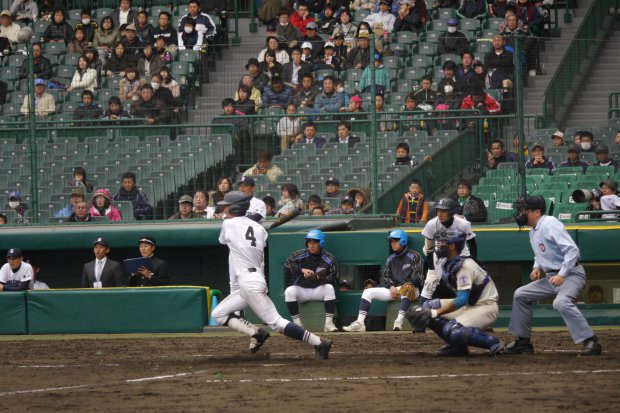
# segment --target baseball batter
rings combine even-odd
[[[574,343],[584,343],[580,355],[601,355],[602,348],[586,319],[576,306],[575,303],[586,282],[585,269],[579,264],[579,249],[560,221],[552,216],[547,216],[545,199],[541,196],[525,196],[518,199],[513,205],[516,210],[516,222],[520,227],[527,226],[532,228],[529,233],[530,242],[535,256],[534,265],[530,275],[532,282],[517,289],[514,294],[511,318],[508,332],[518,338],[506,346],[504,353],[511,354],[533,353],[534,349],[530,339],[532,331],[532,304],[537,301],[554,297],[553,308],[559,312],[567,326]]]
[[[382,283],[382,287],[368,288],[363,291],[357,320],[342,329],[346,331],[365,331],[365,320],[374,299],[384,302],[400,300],[399,312],[393,326],[394,331],[401,331],[406,311],[409,309],[411,303],[418,295],[423,283],[422,279],[423,269],[422,257],[419,253],[408,248],[408,236],[403,230],[392,230],[387,237],[391,253],[386,262]]]
[[[333,322],[333,318],[336,306],[336,298],[334,284],[338,278],[337,264],[334,256],[324,249],[326,236],[322,231],[315,229],[309,231],[305,237],[307,248],[296,251],[289,257],[284,266],[284,272],[287,280],[293,280],[291,285],[287,287],[284,293],[285,301],[291,315],[293,322],[302,327],[299,312],[299,303],[315,300],[324,301],[325,313],[325,320],[324,331],[329,332],[339,331]]]
[[[234,291],[212,310],[212,316],[219,323],[251,337],[250,350],[253,354],[262,346],[269,337],[269,332],[254,325],[236,314],[248,307],[272,329],[287,336],[313,345],[319,358],[327,360],[333,341],[312,334],[296,324],[281,317],[269,297],[264,274],[264,251],[267,241],[267,232],[260,224],[245,216],[250,204],[250,197],[239,191],[230,191],[217,205],[223,207],[224,220],[219,239],[220,243],[229,246],[229,262],[231,281],[231,285],[237,285],[238,289]]]
[[[444,283],[456,293],[456,299],[437,299],[427,300],[423,305],[412,308],[406,315],[415,331],[422,331],[428,326],[447,343],[436,352],[440,356],[465,356],[469,354],[468,346],[482,347],[489,350],[488,355],[494,355],[503,349],[504,343],[496,337],[483,331],[496,321],[499,313],[498,304],[498,292],[491,278],[476,260],[462,254],[466,241],[466,234],[454,228],[440,230],[435,237],[435,255],[444,259],[441,268]]]
[[[33,277],[33,271],[31,266],[29,263],[23,262],[23,254],[21,248],[10,248],[7,252],[6,258],[8,262],[0,268],[0,291],[24,291],[28,289],[30,282]]]
[[[434,254],[434,238],[439,231],[448,228],[452,228],[458,231],[466,234],[467,241],[462,250],[461,255],[468,256],[477,257],[477,247],[475,239],[475,234],[472,230],[471,223],[466,220],[455,215],[459,210],[460,206],[457,201],[450,198],[441,198],[435,206],[437,216],[429,221],[423,229],[422,234],[425,238],[425,242],[423,251],[427,258],[428,269],[420,298],[421,303],[429,299],[431,299],[442,279],[441,275],[442,267],[445,262],[445,258],[441,258]]]

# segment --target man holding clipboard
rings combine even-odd
[[[140,258],[128,259],[124,260],[123,263],[126,271],[129,275],[129,286],[160,286],[169,284],[170,272],[166,262],[154,256],[154,252],[156,247],[156,242],[154,238],[150,236],[142,236],[139,241]]]

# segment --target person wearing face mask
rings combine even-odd
[[[453,88],[451,92],[452,93],[460,95],[462,92],[460,83],[458,83],[456,76],[456,71],[457,67],[454,61],[450,60],[446,60],[442,66],[444,77],[440,81],[437,88],[437,98],[442,94],[446,95],[445,86],[450,84]]]
[[[448,109],[460,109],[462,101],[462,95],[457,91],[457,87],[456,82],[452,79],[446,79],[442,82],[444,87],[437,93],[437,107],[440,103],[448,106]]]
[[[593,134],[589,131],[580,131],[580,138],[581,136],[580,144],[582,152],[587,153],[596,153],[597,147],[593,144],[594,138]]]
[[[84,31],[86,40],[91,43],[93,42],[95,33],[99,26],[97,22],[92,21],[91,11],[87,9],[81,10],[81,18],[80,22],[75,25],[75,30],[80,29]]]
[[[24,218],[26,210],[26,206],[21,203],[21,193],[18,191],[11,191],[8,196],[8,202],[4,209],[8,211],[16,211],[18,221]]]
[[[197,43],[199,39],[199,34],[195,28],[196,24],[194,20],[190,19],[186,19],[184,23],[183,29],[184,30],[178,33],[178,46],[179,50],[185,50],[187,49],[199,51],[202,45]]]
[[[464,34],[458,30],[458,20],[454,18],[450,18],[447,23],[447,31],[441,34],[438,39],[438,54],[447,54],[451,53],[461,55],[468,47],[469,42]]]

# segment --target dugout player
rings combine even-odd
[[[294,323],[302,327],[298,303],[316,300],[324,301],[325,313],[325,319],[324,332],[335,332],[339,329],[333,324],[333,317],[336,306],[336,298],[334,284],[338,279],[338,273],[337,264],[334,256],[324,249],[325,243],[325,234],[317,228],[309,231],[305,237],[306,243],[306,248],[295,251],[288,259],[284,266],[284,273],[289,284],[284,293],[285,301]]]
[[[553,306],[563,318],[575,343],[584,343],[580,355],[601,355],[602,348],[586,319],[576,306],[575,303],[586,282],[585,270],[579,262],[579,249],[560,221],[552,216],[545,215],[546,205],[543,196],[523,196],[514,203],[516,223],[521,227],[528,226],[532,228],[529,233],[530,243],[535,256],[534,265],[530,275],[532,282],[517,289],[514,294],[511,318],[508,332],[518,338],[506,346],[504,353],[511,354],[533,353],[534,349],[530,339],[532,330],[532,304],[536,301],[554,297]],[[544,270],[545,276],[541,275]]]
[[[468,345],[488,349],[488,355],[494,355],[504,348],[504,343],[498,338],[483,331],[496,321],[499,313],[498,304],[498,292],[491,278],[477,260],[462,254],[466,241],[466,233],[456,228],[440,230],[434,237],[435,253],[439,258],[444,258],[442,266],[438,270],[442,271],[442,277],[447,281],[447,285],[457,294],[455,299],[434,299],[426,301],[421,307],[417,306],[406,314],[415,331],[423,331],[426,326],[430,327],[435,333],[447,343],[438,350],[437,356],[465,356],[469,354]]]
[[[366,331],[365,320],[373,299],[385,302],[390,301],[400,300],[399,312],[393,326],[394,331],[401,331],[406,311],[410,308],[410,302],[416,299],[422,286],[423,264],[421,255],[417,252],[408,248],[408,236],[403,230],[392,230],[387,237],[390,248],[391,255],[387,258],[381,287],[366,288],[362,294],[357,320],[342,329],[346,331],[356,331],[361,332]]]
[[[437,216],[429,221],[423,229],[422,234],[425,238],[425,243],[423,249],[424,254],[426,255],[428,268],[423,289],[420,296],[420,303],[432,298],[444,298],[449,297],[449,291],[443,288],[435,294],[436,291],[442,279],[441,274],[441,269],[445,258],[441,258],[434,254],[434,239],[437,233],[444,229],[451,228],[457,230],[466,234],[466,244],[462,250],[462,255],[467,256],[477,257],[477,247],[475,239],[475,234],[472,230],[470,222],[458,216],[454,216],[460,211],[460,205],[457,201],[450,198],[442,198],[436,203],[435,208]]]
[[[139,239],[139,249],[141,257],[150,257],[152,263],[153,269],[152,271],[142,265],[135,274],[130,274],[128,285],[131,286],[161,286],[169,284],[170,275],[170,271],[165,261],[155,256],[156,242],[155,238],[146,234]]]
[[[251,337],[250,350],[254,354],[270,336],[267,330],[258,328],[248,321],[235,314],[249,306],[258,317],[272,329],[287,336],[313,345],[319,358],[327,360],[332,344],[331,340],[319,337],[307,331],[298,325],[281,317],[269,297],[263,269],[264,265],[264,251],[267,241],[267,232],[260,224],[245,216],[250,204],[250,197],[239,191],[231,191],[225,195],[223,200],[217,203],[225,217],[218,242],[229,247],[229,261],[231,284],[239,286],[212,311],[213,318],[219,323]]]
[[[29,263],[23,262],[23,254],[21,248],[10,248],[6,254],[7,263],[0,268],[0,291],[24,291],[28,289],[30,282],[33,277],[33,271],[31,266]]]

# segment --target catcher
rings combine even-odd
[[[418,297],[423,284],[422,276],[423,270],[422,256],[417,252],[408,248],[408,236],[403,230],[392,230],[387,237],[391,253],[386,262],[383,279],[382,287],[368,288],[363,291],[357,320],[342,329],[351,332],[365,332],[365,320],[373,299],[386,302],[400,300],[400,306],[398,315],[393,325],[393,331],[401,331],[405,315],[412,301]]]
[[[465,356],[469,354],[468,345],[488,349],[488,355],[494,355],[503,349],[504,343],[498,338],[483,331],[496,321],[499,311],[497,303],[498,293],[493,281],[477,260],[468,256],[460,255],[466,241],[466,234],[456,229],[451,228],[442,230],[435,235],[435,252],[439,258],[447,258],[441,269],[444,282],[456,292],[456,299],[434,299],[426,301],[421,306],[414,306],[407,313],[407,318],[415,331],[423,331],[427,326],[447,343],[438,350],[437,356]]]

